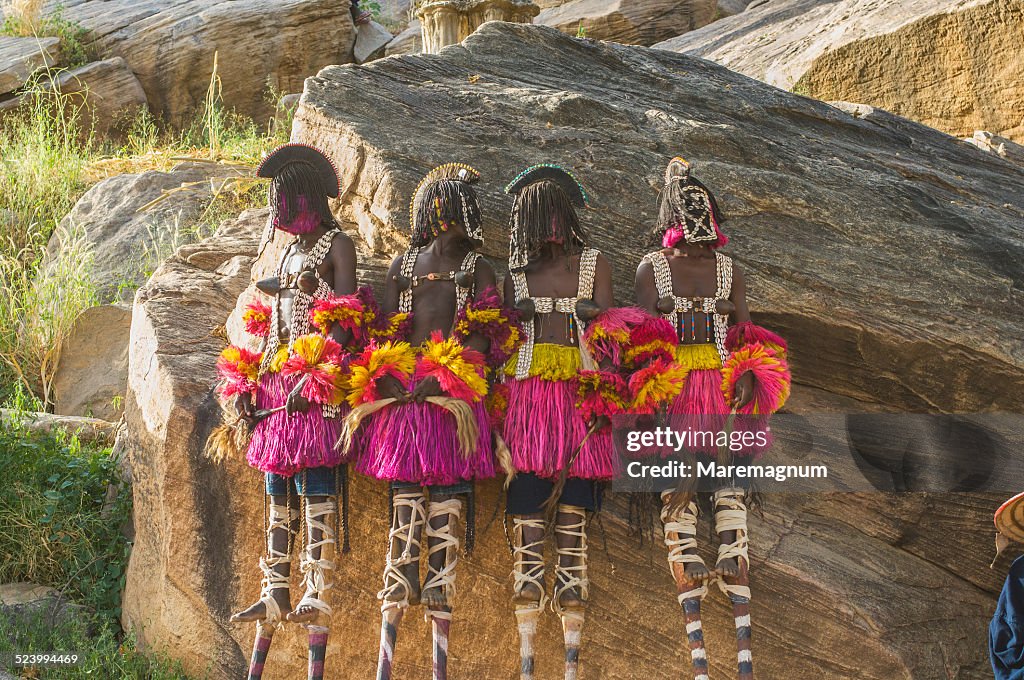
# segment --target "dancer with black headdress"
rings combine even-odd
[[[617,468],[607,416],[621,407],[622,381],[614,371],[603,370],[586,344],[587,330],[613,303],[611,270],[606,259],[590,243],[576,210],[587,205],[586,192],[570,172],[555,165],[536,165],[522,172],[505,190],[516,198],[511,216],[510,275],[505,282],[505,300],[513,300],[523,316],[526,338],[517,355],[505,366],[509,402],[502,430],[517,474],[508,488],[506,515],[511,520],[514,567],[514,603],[521,639],[521,677],[533,677],[533,638],[540,614],[548,600],[545,584],[544,543],[549,525],[554,531],[557,557],[551,607],[561,617],[566,649],[565,678],[576,678],[585,604],[589,593],[587,527],[589,517],[599,508],[599,483],[613,478]]]
[[[339,177],[334,167],[321,151],[301,144],[286,144],[267,156],[256,175],[271,179],[270,196],[271,215],[260,251],[278,230],[295,236],[280,260],[275,276],[256,283],[261,294],[272,298],[272,308],[258,295],[243,314],[247,331],[260,340],[260,352],[233,345],[224,350],[218,362],[222,397],[232,401],[239,417],[237,424],[220,429],[208,446],[214,457],[239,439],[227,433],[252,432],[243,443],[248,463],[263,473],[268,504],[265,509],[266,555],[259,561],[263,576],[260,600],[231,617],[232,622],[257,622],[257,631],[249,677],[260,678],[274,632],[287,621],[304,625],[309,632],[309,678],[322,678],[331,611],[325,595],[332,585],[338,516],[336,497],[346,482],[344,459],[334,447],[344,412],[342,384],[348,358],[363,340],[363,313],[366,291],[356,292],[356,255],[352,240],[341,231],[328,206],[328,199],[339,196]],[[293,535],[305,525],[300,565],[306,590],[295,607],[291,607],[290,587]]]

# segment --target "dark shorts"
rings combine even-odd
[[[406,482],[392,482],[391,487],[393,491],[398,491],[427,488],[431,494],[438,495],[447,495],[468,494],[473,491],[473,482],[469,481],[465,481],[450,485],[434,485],[424,486],[419,484]]]
[[[292,493],[302,496],[333,496],[339,494],[339,482],[347,476],[347,468],[344,464],[339,466],[310,468],[301,471],[290,477],[267,473],[265,481],[266,494],[276,496],[285,496]]]
[[[521,515],[535,514],[543,512],[542,506],[552,493],[555,481],[538,477],[535,473],[519,473],[510,485],[507,493],[506,514]],[[600,507],[600,491],[596,483],[592,480],[576,478],[568,478],[558,503],[580,507],[595,513]]]

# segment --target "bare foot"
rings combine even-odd
[[[718,575],[724,578],[734,578],[739,576],[739,566],[736,558],[727,558],[719,561],[716,565],[716,571]]]
[[[710,572],[704,564],[700,562],[692,562],[685,565],[684,573],[687,580],[692,581],[704,581],[710,577]]]
[[[447,599],[442,589],[438,587],[431,587],[423,590],[421,600],[422,603],[428,608],[434,609],[447,606],[448,604]]]
[[[559,596],[559,604],[562,608],[569,609],[579,608],[582,604],[582,600],[579,595],[576,588],[569,588],[562,591]]]
[[[395,602],[408,601],[409,605],[415,605],[420,604],[421,600],[419,574],[419,565],[418,560],[414,562],[400,566],[399,569],[404,576],[410,587],[409,592],[405,592],[406,589],[404,584],[400,583],[396,589],[389,595],[384,598],[388,601]],[[390,577],[386,583],[386,588],[390,588],[393,582]]]
[[[542,591],[536,584],[527,582],[523,584],[522,588],[513,596],[513,603],[516,605],[530,605],[538,603],[542,598]]]
[[[261,600],[242,611],[233,614],[230,619],[231,623],[260,621],[267,618],[266,606]],[[272,591],[272,596],[277,603],[280,611],[285,612],[291,609],[289,593],[287,589],[276,589]]]

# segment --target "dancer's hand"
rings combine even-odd
[[[296,413],[305,413],[309,411],[311,405],[310,401],[299,392],[296,391],[289,394],[286,404],[286,413],[290,416]]]
[[[240,394],[235,397],[234,404],[235,411],[238,417],[250,423],[254,420],[254,407],[248,394]]]
[[[375,385],[378,396],[383,399],[388,398],[392,398],[402,402],[408,401],[411,395],[402,383],[398,379],[391,375],[385,375],[377,379]]]
[[[754,394],[754,376],[752,372],[746,371],[738,380],[735,387],[734,397],[730,406],[735,410],[742,408],[747,405],[753,400]]]
[[[426,398],[436,396],[442,396],[444,393],[438,381],[435,377],[429,377],[419,382],[414,389],[412,393],[412,399],[418,403],[422,403]]]

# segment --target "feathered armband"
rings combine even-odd
[[[740,413],[761,415],[774,413],[783,406],[790,393],[791,377],[790,370],[785,355],[784,343],[780,346],[775,343],[759,342],[752,342],[743,345],[732,351],[722,368],[722,389],[728,402],[733,400],[737,383],[746,372],[750,371],[754,375],[753,400],[741,409]]]
[[[415,372],[416,379],[436,378],[442,390],[450,397],[473,403],[481,400],[487,392],[486,367],[484,355],[477,351],[463,346],[456,335],[445,339],[436,330],[429,339],[423,343]]]
[[[453,334],[464,340],[473,335],[479,335],[488,339],[489,343],[486,360],[488,366],[497,367],[504,365],[517,349],[523,340],[524,334],[519,312],[503,306],[495,288],[491,286],[466,304],[458,313]]]
[[[263,354],[233,345],[229,345],[221,352],[216,364],[218,375],[220,379],[219,393],[223,399],[227,399],[243,394],[251,394],[255,392]]]
[[[608,371],[580,371],[577,384],[577,409],[580,415],[586,422],[598,417],[609,417],[626,412],[628,406],[627,385],[624,379],[616,373]]]
[[[624,351],[624,361],[627,367],[639,369],[657,362],[668,364],[673,362],[675,358],[675,349],[678,339],[671,323],[663,317],[657,317],[647,316],[644,320],[632,327],[627,345]]]
[[[337,296],[332,295],[324,299],[317,299],[309,313],[310,323],[323,334],[327,335],[336,323],[342,330],[351,331],[354,340],[359,338],[364,322],[365,307],[360,296],[357,292],[356,294]]]
[[[271,308],[258,297],[254,297],[242,314],[242,318],[246,332],[256,337],[264,338],[269,335],[272,312]]]
[[[593,358],[598,362],[608,361],[617,366],[623,365],[624,353],[634,328],[650,317],[642,310],[635,307],[607,308],[587,324],[583,337],[583,342]]]

